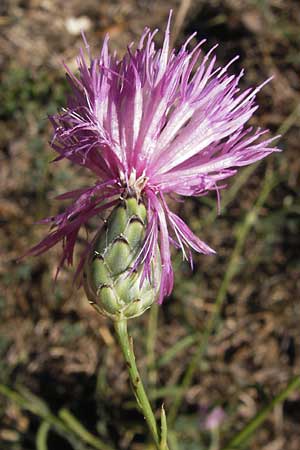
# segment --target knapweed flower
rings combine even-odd
[[[199,412],[199,416],[200,420],[199,421],[200,429],[208,431],[213,431],[219,428],[223,423],[226,417],[226,414],[223,408],[219,406],[216,406],[209,412],[207,407],[201,407]]]
[[[110,219],[109,243],[106,241],[107,231],[105,227],[89,242],[77,268],[77,276],[88,259],[95,260],[95,241],[100,245],[99,261],[102,261],[104,246],[118,243],[125,250],[116,256],[111,246],[109,256],[113,262],[111,271],[120,258],[120,272],[130,269],[131,274],[138,272],[139,286],[152,281],[154,260],[161,267],[159,281],[154,289],[160,302],[171,293],[173,285],[173,272],[170,253],[170,244],[182,251],[184,257],[192,263],[191,250],[205,254],[215,253],[210,247],[195,236],[183,219],[168,208],[168,196],[178,200],[183,196],[203,196],[222,187],[219,183],[236,173],[238,168],[256,162],[276,150],[270,145],[273,139],[261,139],[267,130],[254,130],[246,124],[258,107],[255,102],[256,95],[263,85],[240,92],[239,83],[244,71],[236,75],[229,74],[227,70],[236,57],[224,67],[217,67],[213,49],[200,59],[202,40],[192,51],[187,48],[194,34],[187,40],[177,53],[169,49],[170,17],[162,48],[156,50],[153,38],[157,31],[145,30],[137,46],[131,43],[122,59],[109,53],[107,36],[98,57],[91,57],[88,45],[84,37],[88,62],[82,50],[78,59],[79,75],[75,75],[67,68],[67,76],[72,92],[66,108],[50,119],[54,128],[52,147],[58,154],[56,161],[65,158],[95,174],[95,185],[65,193],[58,198],[71,201],[65,212],[43,221],[52,225],[49,235],[31,250],[31,254],[40,254],[61,241],[63,248],[59,269],[65,262],[72,264],[75,243],[80,229],[94,216],[102,216],[107,210],[128,206],[129,199],[134,199],[131,212],[126,217],[120,230],[115,219]],[[138,234],[138,245],[125,249],[129,231]],[[91,271],[94,284],[90,296],[96,296],[98,268]],[[112,222],[116,229],[111,231]],[[134,253],[128,256],[130,248]]]

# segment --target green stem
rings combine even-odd
[[[174,397],[174,401],[169,414],[169,423],[172,425],[175,421],[185,393],[191,384],[194,376],[204,357],[208,346],[209,339],[217,327],[220,317],[223,305],[226,298],[228,287],[232,279],[237,272],[239,264],[239,259],[248,234],[256,220],[262,206],[275,186],[278,182],[271,171],[267,171],[264,184],[260,194],[254,206],[246,215],[244,222],[237,228],[237,240],[226,270],[225,274],[219,289],[213,309],[202,336],[199,334],[200,340],[199,344],[188,366],[183,378],[180,388]]]
[[[209,450],[219,450],[220,448],[220,431],[218,427],[211,431],[211,440],[209,448]]]
[[[141,378],[136,365],[132,339],[129,337],[127,327],[127,319],[122,319],[114,322],[115,329],[126,363],[133,391],[137,401],[146,421],[156,446],[157,450],[161,450],[160,440],[156,420],[142,382]]]
[[[282,391],[251,420],[241,431],[237,433],[223,449],[223,450],[227,450],[242,449],[247,444],[248,440],[253,434],[256,430],[267,418],[269,414],[276,405],[282,402],[295,390],[300,388],[300,376],[296,376],[296,377],[292,379],[285,389]]]
[[[158,315],[158,303],[154,303],[150,309],[149,314],[148,330],[147,335],[146,345],[147,359],[148,380],[147,387],[152,386],[151,387],[155,386],[157,379],[156,367],[155,362],[155,347],[157,331]]]

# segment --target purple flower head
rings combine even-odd
[[[223,423],[226,417],[226,416],[225,412],[223,408],[219,406],[215,406],[209,413],[207,407],[202,407],[199,412],[200,420],[200,428],[208,431],[212,431],[220,427]]]
[[[91,171],[95,176],[95,184],[90,187],[68,192],[58,198],[72,201],[63,214],[43,220],[52,225],[52,230],[44,240],[30,250],[31,254],[40,254],[61,241],[64,245],[58,271],[65,262],[72,265],[74,247],[80,229],[91,218],[118,204],[120,196],[134,195],[143,200],[147,208],[148,222],[145,240],[134,266],[143,264],[145,277],[150,275],[150,266],[159,241],[162,265],[162,277],[159,300],[170,294],[173,286],[173,272],[170,253],[170,244],[181,250],[184,257],[192,263],[191,249],[199,253],[210,254],[215,252],[194,234],[180,217],[170,210],[167,204],[167,196],[201,196],[223,187],[217,183],[235,174],[238,168],[258,161],[276,150],[270,146],[273,139],[263,140],[259,138],[268,131],[254,130],[245,125],[258,107],[255,102],[256,95],[265,83],[256,88],[250,88],[241,92],[238,85],[243,73],[236,75],[228,75],[228,68],[235,58],[223,68],[216,66],[216,58],[213,54],[214,48],[209,51],[204,58],[200,59],[202,41],[192,50],[188,50],[188,44],[194,35],[189,38],[177,53],[169,49],[170,15],[162,48],[157,50],[153,40],[157,30],[153,32],[146,28],[137,46],[130,45],[122,60],[108,51],[108,36],[104,41],[100,56],[92,58],[85,38],[88,62],[81,50],[78,62],[80,75],[76,76],[66,67],[67,76],[72,92],[66,108],[50,119],[54,128],[52,147],[58,154],[56,161],[65,158]],[[78,266],[76,274],[80,273],[91,244],[87,242],[87,248]]]

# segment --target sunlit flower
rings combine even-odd
[[[187,49],[193,35],[189,38],[177,53],[169,48],[170,22],[169,18],[162,48],[157,50],[153,40],[157,31],[145,30],[137,47],[130,45],[122,60],[108,51],[108,36],[104,41],[100,55],[92,59],[86,39],[87,62],[82,50],[78,59],[79,75],[75,76],[67,67],[67,78],[72,90],[67,107],[50,119],[54,128],[52,147],[58,154],[56,162],[64,158],[87,169],[95,175],[95,184],[90,187],[68,192],[58,197],[63,200],[67,199],[72,201],[63,213],[42,221],[52,225],[49,235],[31,250],[30,254],[40,254],[62,240],[63,248],[59,269],[65,262],[72,264],[75,243],[80,229],[94,216],[101,216],[107,210],[119,204],[121,197],[135,196],[143,202],[147,209],[147,225],[145,239],[134,264],[135,268],[143,264],[144,278],[152,276],[150,268],[158,241],[161,255],[162,273],[159,301],[171,293],[173,285],[173,272],[170,253],[170,244],[182,251],[184,257],[192,263],[191,249],[204,255],[215,252],[195,235],[181,218],[169,209],[167,202],[168,197],[179,199],[183,196],[202,196],[225,187],[218,183],[235,174],[238,168],[258,161],[276,150],[271,145],[273,139],[261,140],[266,131],[255,130],[245,125],[258,107],[255,102],[256,95],[265,83],[256,88],[250,88],[241,92],[238,86],[244,71],[237,75],[230,75],[227,70],[235,58],[223,68],[217,67],[213,48],[201,60],[200,56],[202,41],[192,50]],[[77,276],[80,272],[91,244],[88,241],[86,250],[77,268]]]

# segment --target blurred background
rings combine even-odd
[[[111,35],[110,47],[122,54],[130,41],[138,39],[145,25],[164,30],[170,7],[174,9],[173,43],[177,48],[194,30],[199,33],[190,46],[206,37],[205,53],[218,41],[218,63],[224,64],[239,53],[240,58],[231,68],[232,73],[246,68],[241,87],[256,86],[271,75],[276,76],[259,95],[259,109],[252,121],[252,125],[270,128],[271,135],[282,134],[278,145],[283,151],[254,166],[241,170],[222,193],[222,214],[217,216],[215,195],[184,201],[179,211],[199,237],[218,251],[214,257],[195,256],[194,272],[174,253],[176,285],[171,298],[130,324],[139,363],[154,405],[158,409],[164,399],[170,422],[170,445],[173,450],[222,449],[261,409],[265,420],[255,433],[240,439],[234,448],[274,450],[300,450],[300,391],[292,387],[282,398],[276,397],[300,371],[300,316],[299,281],[300,267],[299,244],[300,216],[299,190],[300,94],[300,5],[298,0],[198,0],[194,1],[94,0],[2,0],[0,6],[1,89],[0,100],[1,189],[0,392],[0,448],[4,450],[85,450],[150,449],[142,416],[136,411],[122,358],[108,320],[97,315],[87,302],[83,292],[72,287],[72,268],[63,269],[57,284],[53,282],[60,247],[45,255],[16,263],[16,258],[45,235],[47,227],[34,224],[41,218],[58,212],[63,204],[52,199],[59,193],[88,184],[87,173],[64,162],[49,164],[54,155],[48,144],[52,132],[46,117],[64,105],[68,90],[62,65],[63,60],[75,71],[78,51],[82,45],[80,30],[84,30],[94,55],[99,51],[105,32]],[[163,36],[161,32],[156,38],[159,45]],[[271,409],[270,401],[275,398],[276,405]]]

